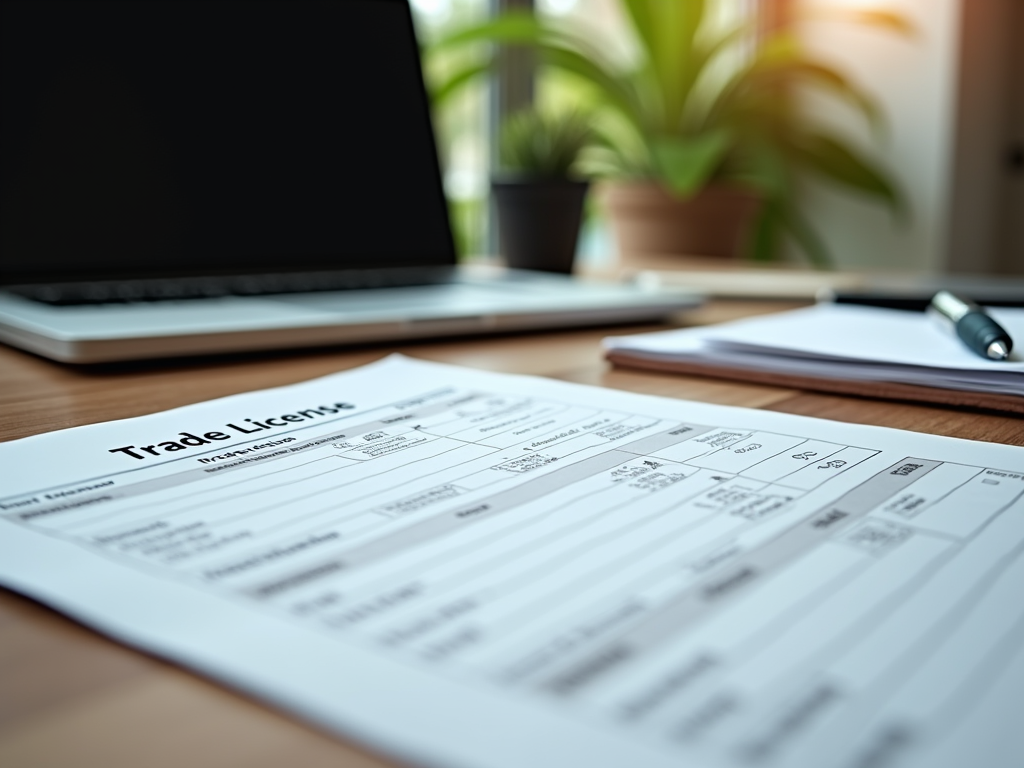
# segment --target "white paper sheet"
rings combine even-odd
[[[968,350],[959,339],[924,314],[857,306],[821,304],[811,307],[712,326],[609,338],[604,341],[607,348],[639,358],[704,362],[755,371],[866,381],[890,381],[917,385],[1024,396],[1024,310],[994,309],[989,311],[1018,344],[1008,361],[989,361]]]
[[[233,397],[145,417],[58,432],[0,445],[0,580],[125,641],[166,656],[396,756],[424,765],[493,768],[780,765],[816,768],[1019,766],[1024,744],[1019,722],[1024,695],[1024,449],[632,394],[392,358],[377,364],[304,384]]]
[[[746,321],[745,326],[720,327],[714,336],[717,340],[814,356],[949,369],[987,371],[1024,370],[1024,359],[1018,353],[1010,363],[987,360],[970,351],[957,337],[925,314],[869,307],[823,303],[812,307]],[[990,309],[990,314],[1001,323],[1010,335],[1024,343],[1024,310],[1008,309]]]

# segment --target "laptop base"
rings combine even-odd
[[[226,295],[202,298],[60,304],[37,301],[8,291],[0,293],[0,340],[59,362],[91,363],[396,340],[660,320],[671,313],[698,305],[701,298],[693,292],[644,289],[638,286],[584,281],[557,275],[480,267],[459,267],[448,271],[452,279],[434,284],[250,296]]]

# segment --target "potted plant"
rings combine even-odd
[[[734,254],[742,241],[746,254],[761,261],[776,257],[782,237],[788,234],[815,265],[829,264],[823,243],[796,206],[796,182],[801,173],[808,171],[900,210],[901,202],[892,179],[844,138],[800,111],[795,94],[808,87],[825,91],[850,103],[876,126],[881,118],[873,101],[841,73],[807,54],[797,40],[792,18],[763,33],[752,19],[726,30],[714,30],[708,19],[711,0],[620,0],[636,38],[639,55],[633,67],[618,68],[596,44],[576,31],[525,13],[512,13],[442,36],[430,50],[441,51],[483,41],[535,47],[543,64],[561,68],[588,82],[598,93],[603,171],[617,181],[607,199],[620,235],[646,237],[645,243],[623,243],[623,250],[722,251]],[[487,55],[462,65],[434,88],[438,100],[490,67]],[[830,13],[852,21],[906,32],[907,24],[899,15],[876,11],[835,10]],[[694,223],[681,226],[684,236],[675,244],[659,245],[652,237],[689,218],[692,209]],[[692,235],[694,225],[717,222],[717,233]],[[744,220],[755,220],[750,232],[743,234]]]
[[[491,187],[496,206],[501,250],[508,267],[566,273],[571,273],[585,198],[589,183],[572,175],[581,151],[591,138],[591,131],[586,117],[578,112],[554,114],[528,109],[513,115],[502,125],[500,151],[502,170],[492,182]]]

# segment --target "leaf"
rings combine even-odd
[[[833,264],[826,245],[819,235],[799,213],[790,205],[777,201],[769,201],[763,206],[754,228],[748,251],[751,260],[761,262],[777,261],[782,243],[782,235],[787,234],[791,236],[813,266],[820,269],[831,269]]]
[[[614,107],[619,111],[641,132],[645,132],[647,125],[635,94],[626,84],[624,80],[610,73],[599,64],[571,49],[555,45],[539,45],[538,50],[542,61],[570,72],[596,86]]]
[[[795,33],[788,31],[781,31],[773,34],[760,45],[756,52],[753,63],[754,68],[793,61],[805,56],[803,45]]]
[[[510,116],[502,125],[500,146],[502,162],[507,169],[539,177],[554,178],[569,178],[582,150],[592,141],[593,135],[588,114],[576,111],[560,112],[544,112],[533,109],[526,109]]]
[[[738,54],[740,58],[746,59],[746,51],[737,48],[739,44],[752,42],[756,26],[748,20],[710,38],[706,36],[699,40],[692,57],[691,67],[694,75],[684,107],[682,118],[676,129],[687,134],[701,130],[702,126],[712,124],[707,119],[710,109],[728,81],[722,83],[721,68],[715,66],[720,56],[728,52]],[[736,69],[736,62],[728,62],[729,69]]]
[[[741,137],[738,148],[736,163],[739,167],[730,174],[730,178],[752,187],[762,193],[768,200],[782,202],[787,201],[791,195],[792,187],[787,160],[776,144],[763,137],[749,134]]]
[[[622,0],[639,38],[651,77],[656,83],[662,114],[659,128],[672,131],[679,124],[687,98],[699,73],[694,61],[697,33],[704,19],[706,0]]]
[[[792,237],[808,258],[812,265],[820,269],[828,269],[832,267],[832,261],[824,242],[808,221],[791,206],[780,206],[778,210],[780,220],[784,228]]]
[[[698,78],[707,65],[719,54],[755,31],[756,27],[751,22],[746,22],[737,25],[722,33],[712,40],[697,48],[694,59],[694,65]]]
[[[877,129],[882,122],[882,113],[876,101],[854,85],[849,79],[830,66],[810,60],[795,60],[788,65],[779,67],[779,71],[765,70],[764,75],[770,77],[774,76],[797,83],[805,83],[817,86],[847,101],[860,110],[871,125]]]
[[[511,11],[483,23],[461,28],[439,38],[430,45],[427,50],[430,55],[447,49],[475,42],[491,43],[534,44],[541,42],[551,34],[551,30],[541,21],[530,12]]]
[[[748,248],[750,260],[758,262],[768,262],[775,261],[779,250],[782,224],[777,208],[778,204],[774,202],[768,202],[762,206],[755,224]]]
[[[530,45],[537,50],[543,62],[560,68],[582,78],[599,89],[606,100],[619,111],[642,133],[647,126],[635,93],[627,84],[626,80],[611,73],[598,58],[597,53],[587,55],[575,48],[588,48],[586,44],[545,25],[530,13],[509,12],[491,21],[458,30],[436,41],[429,49],[431,54],[475,42],[483,42]],[[436,103],[459,87],[494,65],[493,53],[487,62],[481,62],[471,65],[451,76],[434,88],[433,96]]]
[[[772,91],[765,87],[766,83],[757,84],[756,79],[760,72],[781,62],[789,62],[800,56],[800,49],[795,39],[787,35],[776,35],[759,48],[754,60],[740,68],[722,84],[716,95],[712,98],[703,121],[703,127],[719,124],[741,108],[740,101],[745,93],[753,92],[759,95],[777,95],[778,89]]]
[[[606,115],[594,125],[594,148],[586,159],[585,165],[595,175],[608,175],[624,177],[651,178],[656,174],[650,149],[644,138],[628,121],[610,119]]]
[[[655,46],[656,34],[655,29],[657,25],[653,15],[651,5],[645,0],[623,0],[623,5],[645,50],[649,52]]]
[[[723,129],[691,138],[665,137],[652,140],[652,151],[660,173],[670,189],[678,195],[685,197],[694,194],[706,183],[723,160],[731,142],[731,135]]]
[[[468,83],[480,76],[486,74],[492,67],[493,61],[477,62],[464,67],[449,76],[441,82],[430,88],[430,101],[435,106],[442,104],[455,92]]]
[[[761,101],[787,93],[798,87],[808,85],[818,87],[846,101],[859,109],[873,129],[878,130],[882,122],[882,113],[876,101],[854,85],[842,74],[830,66],[806,58],[801,55],[785,59],[760,60],[736,77],[720,95],[713,108],[715,118],[723,119],[729,115],[748,110],[752,102]]]
[[[883,171],[861,155],[840,138],[821,133],[811,133],[802,137],[793,148],[807,166],[829,179],[885,201],[896,214],[906,213],[903,201],[894,184]]]

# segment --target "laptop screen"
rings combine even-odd
[[[455,259],[409,8],[404,0],[3,0],[0,7],[0,278],[5,282],[454,264]]]

